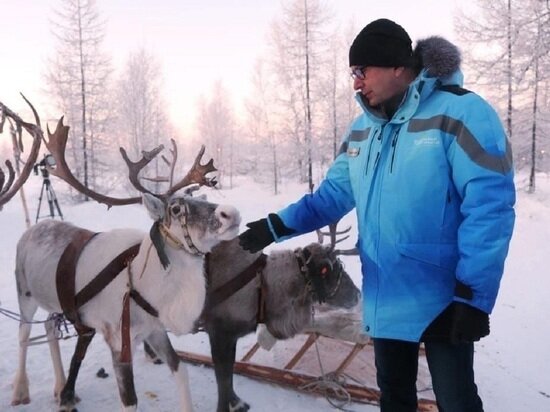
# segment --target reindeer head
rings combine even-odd
[[[350,308],[354,306],[358,303],[360,296],[360,292],[351,279],[345,270],[341,261],[340,261],[331,247],[321,245],[318,243],[313,243],[303,248],[295,251],[301,266],[301,271],[305,278],[307,283],[311,285],[311,292],[315,298],[320,303],[326,303],[332,306]]]
[[[143,202],[151,217],[155,222],[150,230],[151,238],[165,270],[170,262],[165,249],[166,245],[175,249],[180,249],[196,255],[203,255],[207,253],[220,241],[234,238],[238,233],[241,218],[239,213],[234,207],[226,205],[220,205],[208,202],[202,197],[194,198],[188,194],[178,197],[172,197],[167,201],[145,192],[143,196]]]

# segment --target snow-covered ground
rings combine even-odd
[[[497,305],[491,317],[491,335],[476,346],[476,375],[486,412],[503,412],[550,411],[550,353],[546,339],[550,339],[550,322],[546,319],[550,311],[550,281],[546,265],[550,249],[545,243],[550,237],[550,179],[542,174],[538,179],[537,193],[531,196],[518,189],[517,223]],[[0,342],[0,411],[56,411],[53,396],[53,376],[47,345],[32,346],[29,350],[28,363],[31,397],[30,405],[11,407],[11,384],[17,364],[17,322],[1,317]],[[119,411],[119,399],[107,346],[98,335],[90,348],[77,382],[77,392],[81,399],[77,409],[82,412],[97,410]],[[273,196],[270,189],[246,178],[237,179],[234,190],[208,191],[209,200],[232,204],[242,211],[243,223],[262,217],[296,199],[306,190],[305,186],[290,183],[284,185],[285,194]],[[252,405],[253,410],[265,412],[294,411],[329,411],[334,409],[325,399],[236,376],[235,385],[238,393]],[[117,227],[149,228],[150,221],[142,206],[110,208],[94,203],[71,206],[63,202],[64,183],[52,180],[60,198],[62,211],[66,220],[96,231]],[[16,242],[26,227],[20,201],[17,195],[0,213],[0,269],[0,306],[17,312],[17,300],[13,273]],[[140,411],[177,411],[175,387],[167,367],[149,364],[140,349],[134,356],[134,371]],[[215,377],[212,370],[206,367],[188,366],[191,378],[191,391],[196,411],[214,411],[216,403]],[[208,341],[204,334],[172,338],[175,348],[202,353],[208,353]],[[32,175],[25,188],[33,223],[41,179]],[[315,240],[314,235],[307,235],[270,248],[292,248]],[[359,265],[355,257],[346,257],[346,269],[360,283]],[[66,367],[73,351],[74,340],[60,342]],[[377,411],[377,407],[352,403],[345,408],[354,411]],[[250,336],[238,345],[240,353],[254,342],[254,336]],[[105,379],[96,378],[96,373],[102,366],[110,376]],[[33,328],[33,335],[43,334],[43,328],[39,324]],[[344,223],[353,224],[353,215],[346,217]],[[39,312],[35,319],[45,319],[45,312]],[[352,247],[354,235],[346,245]],[[43,204],[42,212],[47,213]]]

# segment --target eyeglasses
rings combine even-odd
[[[365,71],[367,67],[368,66],[358,66],[350,70],[350,75],[355,81],[355,79],[364,80],[365,78]]]

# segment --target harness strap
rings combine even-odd
[[[267,261],[267,255],[262,253],[256,260],[238,275],[212,291],[207,291],[205,306],[205,309],[211,310],[237,292],[245,286],[257,276],[258,272],[262,270],[265,266]],[[208,262],[209,254],[207,256],[206,262]],[[208,267],[208,263],[206,263],[206,267]]]
[[[80,291],[78,293],[75,298],[76,308],[80,308],[92,298],[98,294],[127,267],[129,262],[139,253],[140,243],[138,243],[125,250],[116,257],[95,277]]]
[[[159,315],[158,310],[155,309],[137,290],[132,288],[129,293],[129,295],[135,302],[135,303],[152,316],[154,317],[158,317]]]
[[[60,258],[56,272],[56,286],[58,298],[65,317],[72,323],[79,334],[89,332],[91,329],[82,324],[77,310],[78,308],[75,298],[75,273],[78,260],[81,253],[88,241],[94,237],[97,233],[89,231],[85,229],[79,229],[73,236],[71,242],[67,245]]]
[[[267,288],[261,277],[260,277],[260,283],[258,299],[258,305],[257,324],[261,323],[266,324],[267,319],[266,312],[266,304]]]
[[[130,307],[129,303],[130,295],[127,291],[124,296],[123,301],[123,307],[121,321],[121,352],[119,360],[122,363],[131,363],[132,361],[131,345],[130,332]]]

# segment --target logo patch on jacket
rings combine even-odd
[[[349,147],[347,150],[347,155],[351,157],[356,157],[358,156],[360,152],[360,148]]]
[[[440,139],[437,137],[433,136],[433,137],[428,136],[425,136],[417,138],[414,141],[414,145],[417,146],[436,146],[440,145]]]

